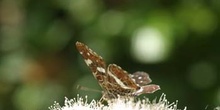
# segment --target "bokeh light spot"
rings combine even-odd
[[[100,3],[99,4],[98,0],[71,0],[69,4],[69,8],[68,6],[70,13],[74,19],[76,19],[80,22],[84,24],[90,23],[97,15],[100,10],[101,10]]]
[[[105,13],[101,16],[101,17],[99,21],[99,25],[100,29],[104,34],[111,35],[117,35],[122,30],[124,25],[124,21],[125,21],[123,13],[116,11],[109,11]]]
[[[192,65],[189,71],[189,81],[193,86],[197,88],[204,89],[208,88],[214,84],[216,82],[217,78],[217,71],[214,65],[210,63],[206,62],[199,62],[201,63],[197,63],[193,65]]]
[[[212,11],[203,5],[199,3],[195,5],[193,2],[193,4],[190,2],[185,2],[181,7],[180,5],[180,10],[178,14],[179,18],[186,22],[185,24],[188,24],[189,28],[198,33],[203,34],[201,35],[208,34],[213,33],[213,32],[217,27],[218,22],[217,17]],[[202,37],[204,36],[200,36],[198,37]]]
[[[158,29],[150,27],[144,27],[139,29],[138,29],[135,34],[132,40],[132,53],[134,58],[141,62],[146,63],[150,63],[159,62],[165,59],[166,53],[167,49],[165,40],[162,38],[164,37],[160,31]]]
[[[18,53],[10,55],[3,57],[2,56],[3,60],[1,60],[0,69],[0,80],[4,82],[8,82],[13,83],[20,81],[22,75],[24,71],[23,70],[24,64],[25,66],[26,60],[24,55],[25,54],[21,52],[20,54],[18,51]]]

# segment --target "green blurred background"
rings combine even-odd
[[[186,105],[189,110],[197,110],[212,109],[220,104],[220,18],[220,0],[141,0],[137,1],[133,0],[37,0],[1,0],[0,3],[0,102],[0,110],[45,110],[56,101],[62,104],[65,96],[69,98],[76,97],[78,93],[82,96],[88,95],[90,101],[93,98],[97,100],[101,97],[100,93],[89,91],[78,90],[75,86],[79,85],[94,89],[101,90],[97,82],[94,78],[75,47],[75,42],[80,41],[86,44],[104,58],[107,63],[115,63],[131,73],[138,71],[145,71],[149,73],[154,84],[161,85],[161,90],[153,94],[145,95],[141,95],[148,97],[152,100],[156,97],[159,98],[162,93],[166,93],[168,101],[173,102],[178,101],[178,108],[183,109]]]

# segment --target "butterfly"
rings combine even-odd
[[[76,42],[76,47],[84,59],[85,62],[92,72],[95,78],[96,79],[103,90],[103,94],[101,99],[107,100],[114,99],[120,97],[133,97],[138,96],[142,94],[152,93],[158,90],[160,90],[160,86],[155,84],[148,84],[152,82],[152,81],[147,73],[139,71],[134,73],[135,74],[130,74],[119,66],[115,64],[109,64],[108,67],[102,57],[92,50],[86,45],[80,42]]]

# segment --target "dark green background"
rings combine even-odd
[[[152,99],[160,97],[162,93],[166,93],[168,101],[173,102],[178,101],[178,108],[183,109],[186,105],[189,110],[197,110],[212,109],[220,104],[220,78],[219,74],[220,70],[220,1],[218,0],[119,0],[22,0],[1,0],[0,3],[0,100],[0,110],[45,110],[56,101],[63,103],[64,97],[73,98],[79,93],[83,96],[88,94],[89,100],[93,98],[97,100],[101,97],[100,93],[75,89],[78,84],[90,88],[101,90],[99,86],[81,57],[75,47],[75,42],[80,41],[86,44],[104,58],[107,63],[116,63],[129,72],[132,73],[136,71],[145,71],[149,73],[154,84],[161,85],[161,90],[153,94],[143,95]],[[137,33],[142,28],[152,29],[160,34],[160,41],[166,44],[162,50],[161,58],[150,62],[143,60],[137,60],[132,49]],[[154,33],[150,37],[154,40]],[[155,47],[155,50],[159,48]]]

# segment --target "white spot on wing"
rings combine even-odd
[[[136,82],[136,80],[132,78],[133,81]]]
[[[85,59],[86,64],[88,65],[92,64],[92,61],[89,59]]]
[[[142,79],[142,77],[138,77],[138,79]]]
[[[102,73],[105,73],[105,69],[101,67],[97,67],[97,70]]]

